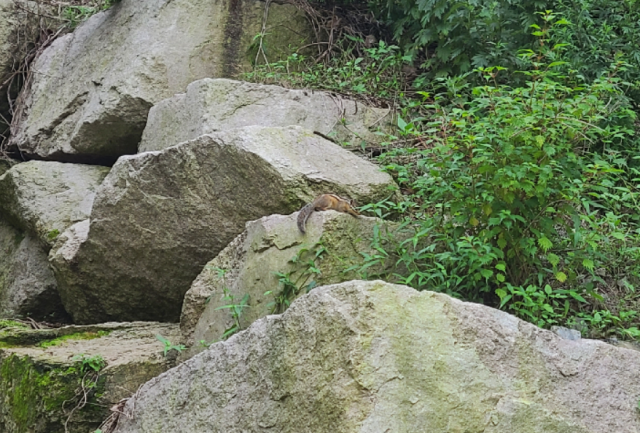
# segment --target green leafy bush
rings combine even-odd
[[[580,76],[563,73],[569,66],[558,60],[562,45],[549,46],[546,31],[536,31],[541,42],[539,51],[522,50],[520,60],[529,67],[519,73],[524,84],[518,88],[500,84],[498,74],[505,74],[504,67],[479,68],[484,84],[472,89],[470,98],[465,100],[456,89],[444,89],[443,95],[458,95],[455,104],[436,96],[434,104],[427,93],[422,108],[433,111],[427,119],[399,120],[401,135],[414,138],[417,147],[395,149],[383,156],[387,168],[410,195],[410,205],[402,204],[410,216],[406,224],[415,227],[415,235],[397,250],[398,263],[410,271],[399,280],[420,289],[438,290],[467,299],[487,302],[504,307],[541,326],[567,322],[577,311],[590,309],[585,303],[604,301],[597,288],[609,283],[608,262],[614,257],[622,258],[627,244],[638,245],[638,193],[625,156],[617,149],[624,148],[632,135],[635,114],[621,88],[624,83],[616,74],[624,64],[588,84]],[[624,266],[639,267],[627,261]]]
[[[568,44],[567,59],[579,72],[590,81],[606,72],[611,64],[622,60],[629,66],[618,74],[625,81],[636,82],[640,81],[640,52],[637,48],[640,43],[640,4],[635,0],[557,0],[553,6],[554,11],[567,17],[573,25],[558,29],[556,37]],[[640,93],[633,89],[631,95],[636,102],[640,102]]]
[[[547,8],[546,2],[535,0],[501,0],[495,1],[473,0],[397,0],[393,1],[379,0],[372,0],[370,4],[378,17],[391,27],[395,38],[406,51],[414,54],[421,53],[426,60],[424,66],[436,75],[458,74],[467,72],[477,67],[486,67],[490,65],[512,66],[516,61],[515,53],[517,49],[530,44],[533,40],[528,30],[530,25],[536,22],[535,12]]]
[[[525,0],[521,1],[509,0],[486,1],[482,0],[397,0],[393,1],[372,0],[370,4],[380,19],[391,27],[395,38],[401,47],[417,59],[424,60],[423,66],[428,72],[429,77],[462,74],[479,67],[498,66],[513,68],[522,66],[515,53],[522,48],[533,48],[537,40],[528,32],[531,24],[542,24],[537,11],[550,10],[565,18],[570,25],[557,28],[556,41],[562,41],[567,44],[566,59],[589,81],[599,77],[615,62],[622,61],[630,66],[619,76],[627,81],[640,82],[640,51],[636,50],[640,42],[640,4],[635,0]],[[636,102],[640,102],[640,93],[634,91],[633,96]]]

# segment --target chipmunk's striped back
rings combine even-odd
[[[314,211],[335,210],[341,212],[348,213],[356,218],[361,214],[355,209],[356,205],[354,200],[342,198],[334,194],[322,194],[315,199],[310,203],[304,206],[299,212],[297,219],[297,224],[300,231],[304,234],[305,230],[306,222],[309,217]]]

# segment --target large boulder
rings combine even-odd
[[[30,317],[37,320],[60,321],[67,319],[57,289],[57,285],[49,265],[45,249],[39,241],[29,234],[25,234],[17,230],[0,219],[0,317]]]
[[[566,340],[501,311],[431,292],[418,292],[410,288],[376,281],[372,282],[354,281],[315,289],[297,300],[282,316],[269,316],[255,322],[249,329],[213,346],[146,384],[127,403],[115,433],[234,431],[260,431],[332,433],[431,432],[539,433],[636,433],[640,428],[636,404],[640,397],[640,353],[593,340]]]
[[[16,121],[11,144],[18,147],[24,154],[61,161],[82,162],[113,162],[119,155],[135,153],[151,106],[176,93],[184,92],[190,82],[206,77],[235,76],[249,61],[247,53],[255,35],[262,31],[265,3],[255,0],[238,1],[234,0],[121,0],[108,10],[92,16],[72,33],[58,39],[40,55],[33,65],[33,79],[23,96],[24,107]],[[267,45],[274,48],[296,45],[310,33],[303,15],[293,4],[280,4],[273,2],[269,6]]]
[[[40,161],[30,161],[15,165],[0,177],[0,215],[15,226],[34,235],[45,245],[51,246],[59,234],[75,223],[88,218],[97,186],[101,183],[109,171],[108,167]]]
[[[388,197],[394,184],[390,176],[379,171],[378,167],[299,127],[277,128],[248,127],[208,135],[159,151],[120,158],[97,191],[90,220],[76,224],[60,238],[49,255],[65,307],[77,323],[98,322],[108,320],[145,320],[178,321],[184,294],[203,267],[243,230],[246,222],[266,215],[292,213],[320,193],[331,192],[350,196],[362,204]]]
[[[360,277],[359,269],[364,263],[363,254],[375,254],[374,245],[383,244],[393,230],[394,239],[400,239],[402,235],[394,224],[367,217],[355,218],[349,215],[332,211],[313,213],[307,223],[307,234],[303,235],[295,229],[298,212],[291,215],[272,215],[247,223],[245,231],[230,243],[217,257],[207,264],[185,296],[180,323],[183,343],[191,347],[185,356],[190,356],[203,350],[206,345],[221,340],[226,331],[245,329],[256,320],[267,315],[282,312],[290,302],[317,286],[336,283]],[[234,318],[234,312],[228,305],[239,305],[246,296],[247,300],[239,310],[239,317]],[[382,266],[366,267],[367,274],[385,272]],[[374,242],[374,228],[378,234]]]
[[[267,126],[283,126],[296,125],[329,136],[340,142],[380,142],[381,136],[375,134],[375,130],[388,128],[391,111],[387,109],[380,109],[324,92],[284,88],[279,86],[257,84],[225,79],[203,79],[190,84],[185,94],[179,94],[163,101],[151,108],[140,146],[139,151],[159,150],[199,136],[221,130],[254,125]]]
[[[55,329],[29,330],[12,327],[9,321],[0,322],[0,412],[0,430],[4,433],[81,433],[94,432],[110,413],[110,409],[124,398],[130,397],[140,385],[167,370],[172,364],[163,355],[163,345],[155,336],[160,335],[169,341],[176,341],[178,337],[177,325],[152,323],[114,323],[88,327],[76,326]],[[100,369],[100,359],[106,361],[106,367],[97,373],[93,368]]]

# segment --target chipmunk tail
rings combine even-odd
[[[311,204],[306,204],[299,212],[297,218],[297,225],[301,233],[305,234],[306,232],[305,230],[306,222],[309,217],[313,211],[313,208]]]

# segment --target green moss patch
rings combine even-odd
[[[60,232],[58,229],[54,229],[50,231],[49,231],[46,236],[48,240],[54,241],[60,234]]]
[[[64,424],[70,411],[74,407],[77,391],[84,375],[77,366],[43,364],[26,357],[11,355],[0,361],[0,401],[5,402],[0,409],[0,414],[9,430],[18,432],[35,431],[53,433],[64,432]],[[85,418],[85,411],[94,411],[93,405],[89,405],[73,414],[73,420]],[[99,383],[90,391],[91,399],[95,404],[95,395],[103,392],[103,381]]]
[[[87,340],[104,337],[109,334],[113,330],[105,330],[95,329],[79,331],[78,329],[61,328],[55,329],[46,329],[34,330],[23,327],[10,327],[4,328],[0,327],[0,347],[17,347],[34,346],[44,348],[60,345],[68,340]]]
[[[48,347],[57,346],[63,343],[68,340],[89,340],[93,339],[100,338],[109,334],[109,331],[99,331],[95,332],[84,332],[66,335],[61,336],[50,340],[42,341],[36,345],[39,347],[46,348]]]
[[[17,328],[28,329],[28,326],[22,323],[15,321],[11,320],[4,319],[0,320],[0,329],[9,328]]]

